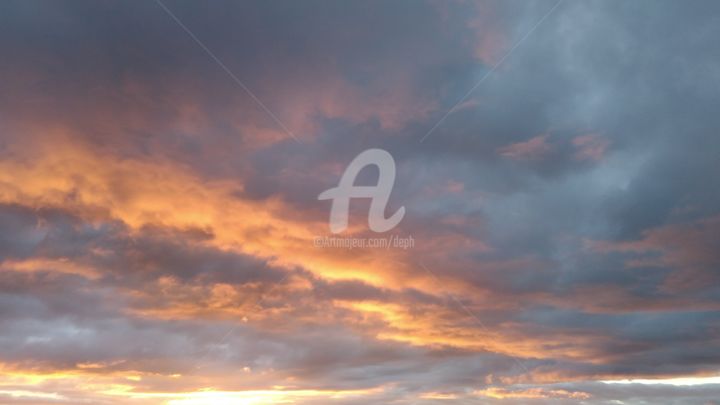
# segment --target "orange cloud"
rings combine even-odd
[[[690,223],[671,224],[644,231],[641,239],[627,242],[590,242],[589,246],[599,252],[625,252],[641,255],[625,262],[630,267],[668,267],[675,270],[666,280],[664,287],[667,291],[680,291],[716,282],[717,278],[711,270],[720,264],[718,256],[717,236],[720,232],[720,217],[715,216]]]
[[[590,398],[590,394],[580,391],[573,391],[573,392],[561,389],[548,389],[540,388],[518,389],[510,389],[493,387],[487,389],[475,391],[475,395],[498,399],[565,399],[586,400]]]
[[[597,162],[603,158],[610,144],[609,140],[599,135],[593,134],[588,134],[573,138],[572,143],[576,149],[575,155],[575,159],[580,160],[587,160]]]
[[[497,150],[500,155],[512,159],[518,160],[537,159],[542,157],[549,152],[551,148],[549,144],[547,143],[548,135],[539,135],[526,141],[512,144],[502,147]]]

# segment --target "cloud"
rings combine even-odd
[[[548,135],[539,135],[532,138],[527,141],[511,144],[498,149],[498,153],[504,157],[515,159],[538,159],[543,157],[550,149],[550,147],[547,143]]]
[[[708,377],[718,365],[718,206],[716,111],[717,60],[715,2],[693,8],[664,1],[647,8],[602,2],[563,3],[525,38],[553,4],[438,2],[341,4],[315,0],[300,6],[249,2],[203,6],[183,2],[167,4],[186,25],[301,141],[296,142],[154,3],[33,4],[8,2],[0,5],[0,48],[4,81],[0,105],[0,403],[108,403],[183,404],[252,401],[327,404],[552,403],[712,403],[719,395],[713,383],[689,387],[604,383],[610,381]],[[387,212],[405,205],[408,215],[394,232],[415,237],[415,250],[314,248],[313,238],[328,235],[328,205],[317,201],[318,193],[334,185],[352,157],[370,147],[387,149],[396,159],[397,177]],[[367,201],[352,200],[349,237],[379,237],[366,227]],[[461,107],[443,116],[489,72]],[[500,57],[522,39],[522,43],[490,74]],[[376,172],[367,172],[357,181],[372,184]],[[417,142],[443,118],[426,142]]]
[[[691,223],[670,224],[647,230],[641,240],[622,242],[598,242],[592,243],[593,248],[600,252],[625,252],[630,253],[634,256],[626,261],[627,266],[633,268],[669,268],[673,272],[666,278],[663,288],[670,291],[675,291],[691,289],[699,289],[712,286],[715,279],[711,270],[720,263],[720,258],[717,254],[716,239],[712,236],[717,234],[720,223],[720,218],[712,217],[695,221]]]
[[[572,141],[573,145],[578,149],[574,157],[579,160],[585,160],[598,161],[603,158],[609,145],[609,141],[597,135],[591,134],[574,137]]]

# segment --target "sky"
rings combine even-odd
[[[279,404],[357,405],[362,404],[720,404],[720,46],[720,2],[643,0],[376,1],[93,1],[7,0],[0,7],[0,404],[136,404],[140,405]],[[328,221],[333,202],[317,196],[337,186],[350,162],[369,148],[387,151],[396,170],[384,215],[405,209],[401,222],[383,233],[369,229],[371,199],[351,198],[348,229],[333,234]],[[371,189],[389,174],[381,166],[367,165],[353,184]],[[328,240],[397,242],[393,245],[344,247],[318,244]]]

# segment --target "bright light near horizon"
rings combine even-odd
[[[363,390],[331,391],[321,390],[263,390],[241,391],[203,391],[180,393],[122,393],[132,399],[155,398],[162,400],[168,405],[268,405],[296,403],[300,399],[306,400],[313,399],[335,399],[366,395],[378,392],[383,388],[375,388]]]
[[[689,386],[709,384],[720,384],[720,376],[714,376],[710,377],[684,377],[661,379],[635,379],[613,380],[605,380],[600,382],[612,384],[648,384],[646,385],[658,384],[680,386]]]
[[[175,399],[168,401],[168,405],[264,405],[288,403],[292,401],[287,396],[281,392],[263,391],[256,391],[252,392],[243,392],[239,393],[227,392],[205,392],[188,394],[189,398]]]

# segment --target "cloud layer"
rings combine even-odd
[[[563,2],[549,14],[556,2],[336,2],[315,0],[299,3],[170,1],[163,3],[225,67],[219,65],[158,3],[11,1],[0,4],[0,398],[0,403],[184,404],[327,404],[644,403],[711,404],[720,396],[720,291],[718,287],[720,202],[718,117],[719,5],[714,2]],[[389,235],[414,238],[413,249],[319,248],[312,241],[328,234],[329,202],[316,200],[319,193],[336,185],[348,162],[368,148],[384,148],[396,158],[397,176],[387,213],[406,206],[405,219]],[[347,237],[378,237],[367,229],[367,201],[353,201]],[[368,170],[357,181],[372,184],[379,174]]]

